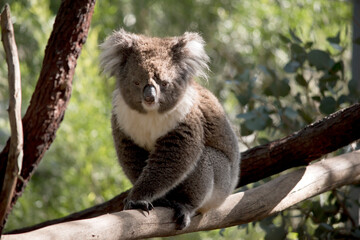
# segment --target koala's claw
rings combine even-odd
[[[124,207],[124,210],[136,209],[140,209],[148,213],[149,215],[149,211],[153,209],[154,208],[152,203],[145,200],[141,200],[137,201],[127,200]]]

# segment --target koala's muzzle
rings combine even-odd
[[[149,84],[145,86],[143,91],[143,95],[144,99],[147,103],[153,103],[155,101],[156,95],[156,89],[153,85],[149,85]]]

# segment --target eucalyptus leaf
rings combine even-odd
[[[341,77],[344,78],[344,64],[342,60],[341,60],[337,62],[331,67],[331,68],[329,72],[331,73],[329,74],[335,74],[340,71],[341,73]]]
[[[331,92],[334,92],[333,89],[336,85],[338,80],[339,80],[339,76],[337,75],[325,74],[320,78],[319,83],[319,87],[322,92],[323,92],[327,90]]]
[[[249,111],[251,112],[241,113],[236,116],[237,118],[241,118],[247,120],[253,119],[256,118],[256,113],[253,111]]]
[[[287,79],[285,79],[281,80],[277,85],[276,83],[277,91],[278,95],[282,97],[283,97],[287,96],[290,92],[290,86]]]
[[[336,101],[333,97],[329,96],[327,97],[326,97],[321,100],[319,108],[322,113],[327,115],[332,113],[336,111],[337,106],[337,102]]]
[[[283,97],[287,96],[290,92],[291,89],[289,84],[289,80],[285,78],[286,79],[278,80],[274,81],[273,83],[264,90],[264,94],[268,96]]]
[[[239,113],[238,118],[242,118],[245,119],[244,125],[247,129],[251,131],[255,131],[264,130],[267,126],[271,125],[272,121],[270,117],[269,118],[269,113],[268,109],[264,106],[260,106],[259,108],[253,110],[246,113],[240,114]]]
[[[253,132],[253,131],[248,129],[244,123],[240,125],[240,132],[241,136],[248,136],[252,134]]]
[[[296,102],[301,105],[302,104],[301,95],[300,93],[297,93],[295,97]]]
[[[279,34],[279,36],[280,40],[284,42],[285,43],[289,43],[292,41],[290,39],[282,34]]]
[[[308,49],[312,47],[314,42],[313,42],[309,41],[311,42],[306,42],[304,45],[305,48]]]
[[[292,120],[295,120],[298,116],[298,115],[297,111],[294,110],[290,107],[286,107],[284,111],[283,110],[283,114],[287,117]]]
[[[300,63],[296,61],[291,61],[287,63],[284,68],[284,71],[288,73],[295,73],[300,66]]]
[[[321,97],[316,95],[317,96],[313,96],[311,97],[314,101],[319,102],[321,101]]]
[[[317,70],[326,70],[331,68],[334,63],[329,54],[329,53],[326,52],[321,50],[315,49],[316,50],[311,50],[308,54],[308,58],[310,65],[315,66]]]
[[[246,120],[244,124],[249,130],[256,131],[264,130],[269,123],[269,120],[272,120],[268,117],[266,117],[262,116],[262,117],[255,118],[250,120]]]
[[[236,97],[238,101],[242,106],[246,106],[251,98],[252,97],[248,95],[250,94],[236,94]]]
[[[294,43],[295,44],[291,44],[291,58],[294,60],[298,61],[300,64],[301,66],[304,63],[307,58],[307,54],[304,48],[298,44]]]
[[[328,37],[327,40],[329,42],[333,44],[339,44],[340,42],[340,31],[339,31],[336,36],[332,37]]]
[[[307,87],[308,84],[304,78],[301,74],[297,74],[295,78],[296,81],[300,86]]]

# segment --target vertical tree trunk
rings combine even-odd
[[[353,44],[352,55],[352,76],[353,80],[355,80],[357,84],[357,91],[360,92],[360,45],[355,43]],[[359,39],[360,37],[360,1],[358,0],[353,0],[353,40]],[[351,215],[355,223],[358,227],[360,224],[360,209],[358,205],[356,204],[352,204],[350,209]],[[351,187],[350,192],[350,196],[349,196],[354,202],[360,201],[360,188],[358,187]]]
[[[358,44],[353,44],[352,57],[352,77],[357,83],[357,89],[360,93],[360,45]],[[359,39],[360,37],[360,1],[356,0],[353,0],[353,40]]]
[[[11,20],[10,8],[7,3],[1,15],[1,40],[2,40],[6,55],[6,59],[8,67],[9,99],[9,109],[8,109],[11,131],[10,148],[6,165],[6,172],[4,177],[4,181],[0,194],[0,236],[9,210],[12,197],[19,172],[21,169],[21,165],[23,157],[23,135],[21,115],[21,102],[22,98],[21,85],[21,78],[18,54],[13,27]]]
[[[41,72],[34,92],[31,99],[30,105],[23,119],[24,141],[24,156],[21,174],[22,179],[17,181],[16,189],[12,198],[12,207],[23,190],[43,156],[55,138],[56,131],[64,117],[65,110],[71,95],[72,85],[72,81],[78,57],[86,40],[95,4],[95,0],[63,0],[60,7],[54,23],[53,29],[46,48]],[[6,146],[0,155],[0,189],[3,187],[4,176],[9,149],[9,140]]]

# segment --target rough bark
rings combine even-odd
[[[1,14],[1,32],[2,40],[6,55],[6,59],[8,67],[9,98],[9,107],[8,111],[11,130],[10,148],[8,160],[5,164],[6,168],[3,185],[0,189],[0,237],[10,208],[10,203],[15,187],[16,180],[20,170],[23,156],[23,133],[21,115],[21,83],[19,59],[15,39],[13,27],[11,20],[10,8],[8,4],[6,4],[4,10]]]
[[[357,202],[360,202],[360,188],[354,187],[350,189],[349,199],[350,197],[352,204],[350,204],[349,209],[351,216],[353,220],[348,224],[353,225],[360,226],[360,208]],[[359,69],[360,63],[360,44],[353,43],[352,46],[351,70],[353,80],[357,80],[356,87],[357,93],[360,93],[360,67]],[[353,27],[352,36],[353,41],[360,40],[360,0],[353,0],[353,19],[352,23]]]
[[[29,106],[23,119],[24,141],[24,156],[21,174],[22,180],[17,181],[16,188],[12,198],[12,207],[20,195],[46,151],[54,140],[56,131],[64,116],[65,110],[71,96],[72,80],[77,60],[82,47],[86,40],[95,3],[95,0],[64,0],[61,3],[45,53],[41,72]],[[9,148],[9,140],[7,144],[0,155],[0,187],[3,186],[6,162],[8,158]]]
[[[260,180],[270,175],[278,173],[291,167],[306,165],[310,162],[343,146],[347,145],[360,138],[360,104],[356,104],[348,108],[339,111],[325,118],[306,127],[298,132],[279,140],[250,149],[242,153],[241,172],[240,180],[238,187]],[[12,231],[14,233],[24,232],[59,223],[64,222],[94,217],[104,214],[123,210],[123,200],[127,197],[127,192],[124,192],[110,200],[98,205],[70,215],[62,218],[48,221],[29,227]]]
[[[323,119],[309,125],[297,132],[284,138],[248,150],[242,153],[241,172],[240,180],[238,186],[242,186],[251,183],[280,172],[293,167],[302,166],[306,165],[312,161],[321,157],[351,143],[360,138],[360,104],[355,104],[350,107],[340,110]]]
[[[54,239],[58,240],[67,239],[133,239],[170,236],[191,232],[224,228],[258,220],[277,213],[299,202],[329,190],[360,181],[360,150],[318,162],[279,177],[254,189],[232,195],[220,207],[205,214],[193,217],[189,228],[181,231],[175,230],[175,223],[171,221],[173,214],[171,210],[163,208],[156,208],[148,214],[135,210],[129,210],[100,216],[95,218],[63,223],[39,229],[28,233],[9,235],[5,235],[3,240],[28,239]]]

